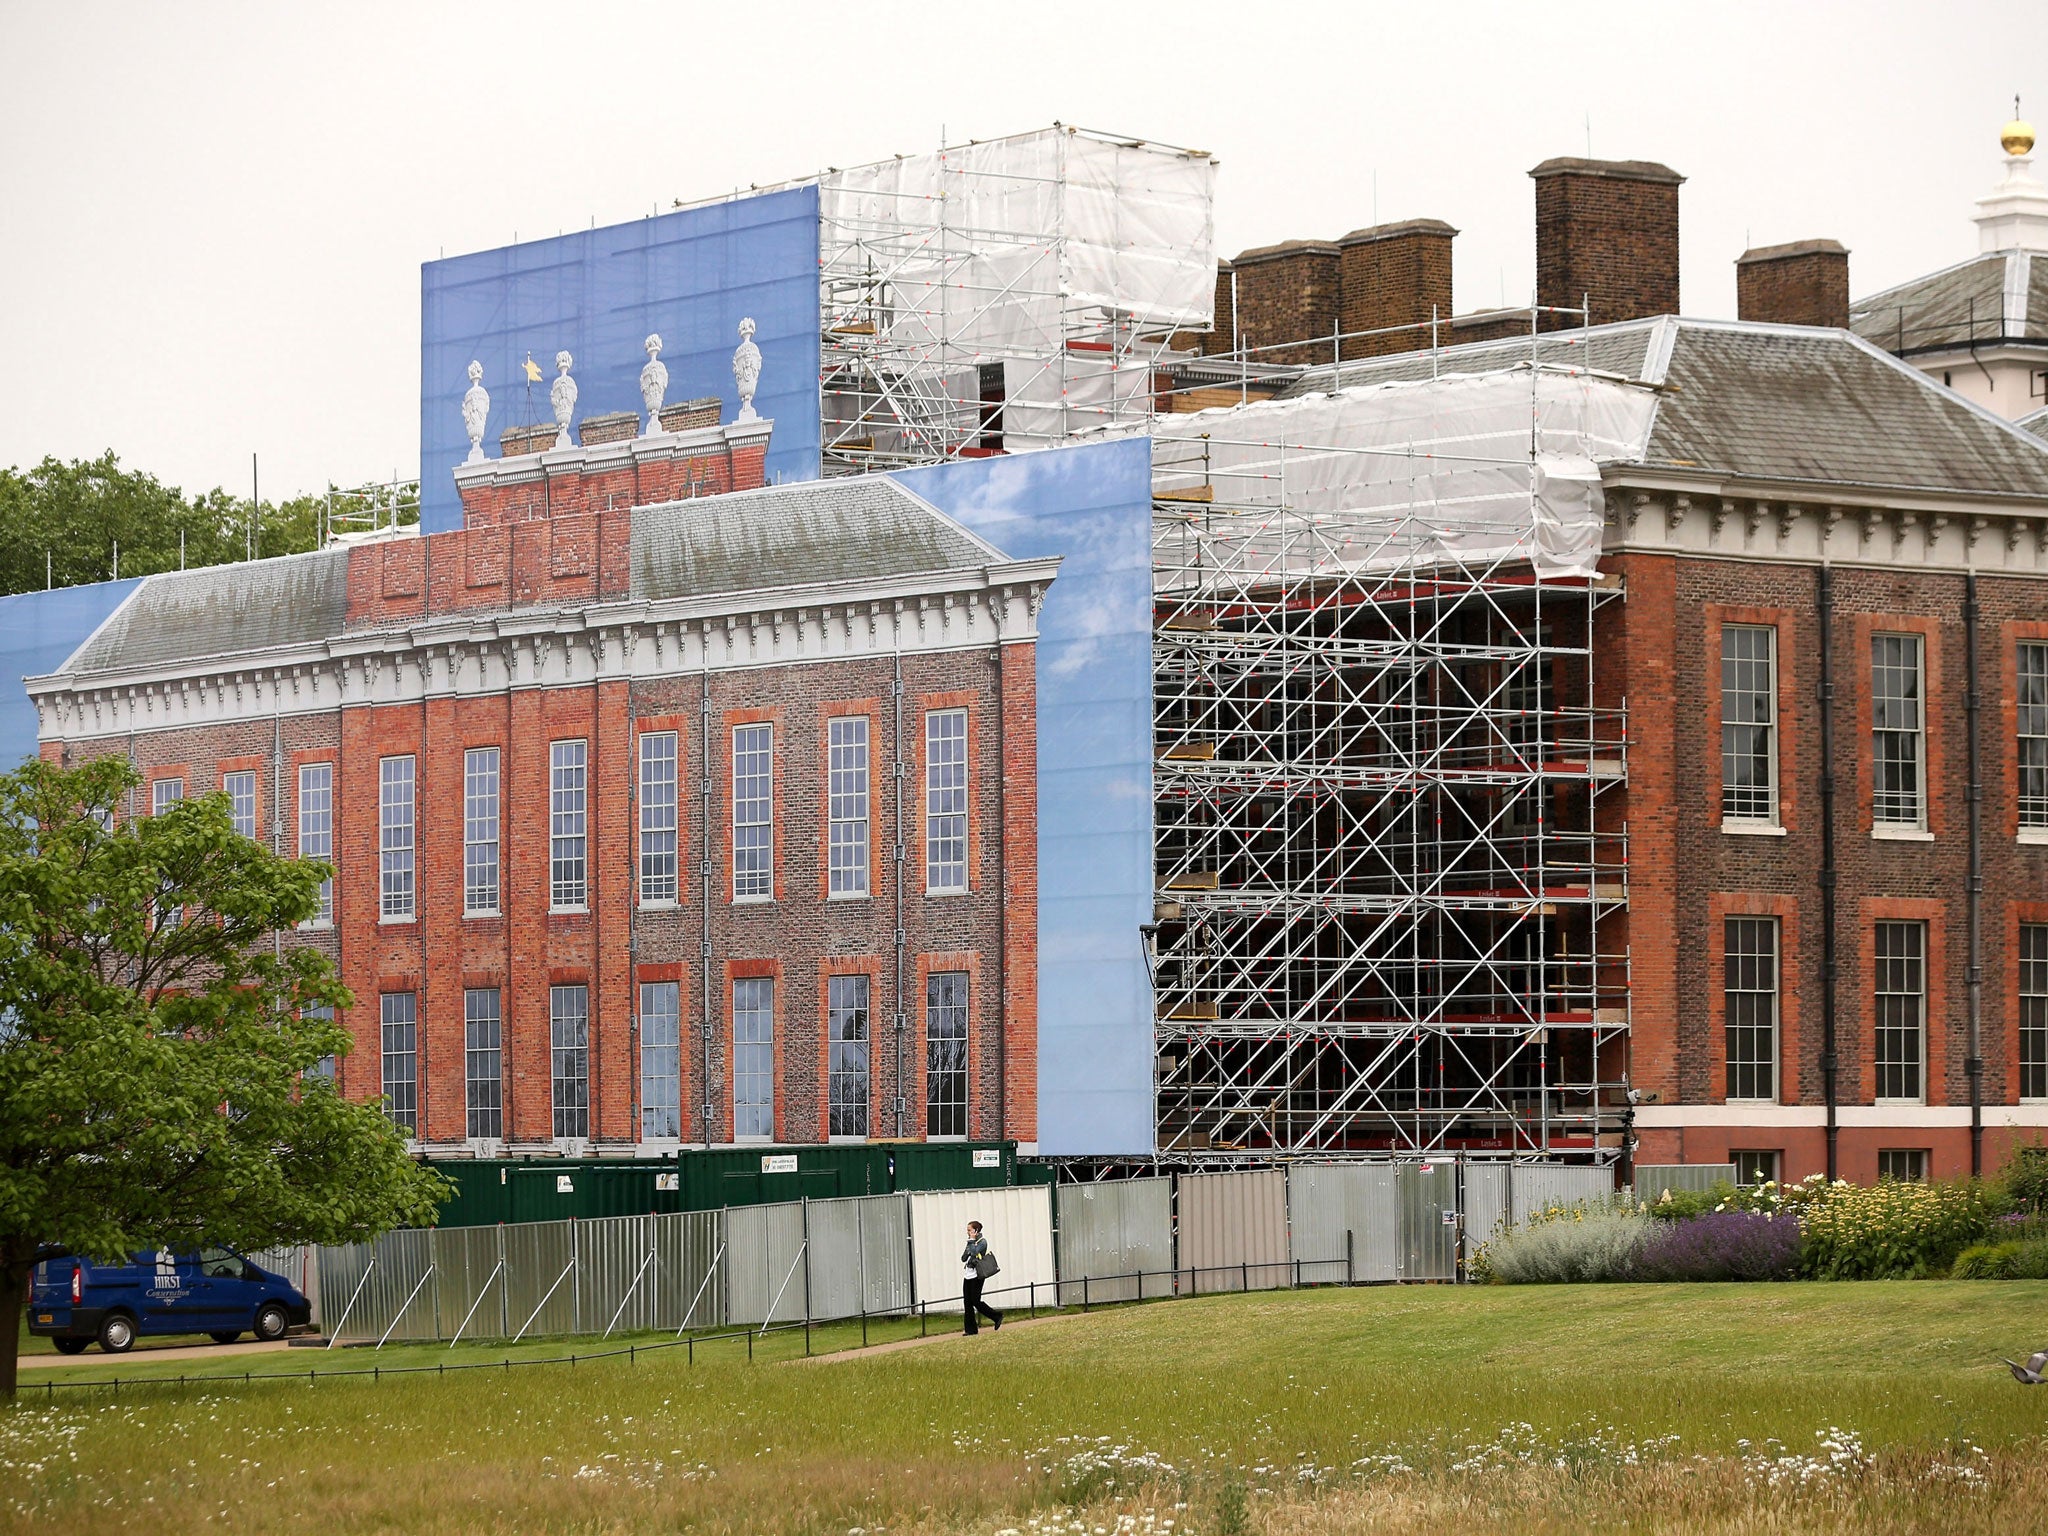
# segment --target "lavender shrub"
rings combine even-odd
[[[1647,1281],[1755,1281],[1792,1279],[1796,1276],[1800,1249],[1800,1223],[1795,1216],[1730,1211],[1714,1212],[1681,1221],[1662,1223],[1633,1258],[1630,1278]]]

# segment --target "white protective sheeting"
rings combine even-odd
[[[1034,1293],[1040,1305],[1051,1305],[1056,1295],[1050,1188],[1036,1187],[917,1193],[910,1195],[910,1225],[916,1300],[930,1311],[959,1311],[962,1304],[962,1267],[959,1257],[966,1244],[966,1225],[978,1219],[1001,1271],[986,1283],[984,1298],[1000,1312],[1027,1305]]]
[[[1231,545],[1233,579],[1461,565],[1469,569],[1526,561],[1544,576],[1589,576],[1595,572],[1604,517],[1599,463],[1641,458],[1651,426],[1655,396],[1645,388],[1577,372],[1523,369],[1367,386],[1326,394],[1159,418],[1153,425],[1155,493],[1211,492],[1204,536]]]

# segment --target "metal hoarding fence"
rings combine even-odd
[[[813,1201],[807,1207],[809,1243],[806,1252],[810,1319],[823,1320],[906,1312],[911,1308],[908,1196],[897,1195]]]
[[[1605,1202],[1617,1193],[1613,1173],[1610,1168],[1573,1165],[1516,1164],[1511,1171],[1512,1220],[1519,1224],[1535,1214],[1550,1207],[1568,1207]]]
[[[1735,1183],[1736,1169],[1732,1163],[1717,1164],[1637,1165],[1634,1171],[1634,1191],[1637,1201],[1645,1204],[1654,1203],[1665,1191],[1702,1192],[1712,1189],[1718,1182]]]
[[[1400,1210],[1400,1245],[1398,1279],[1409,1281],[1447,1281],[1457,1279],[1460,1229],[1459,1164],[1451,1159],[1396,1165],[1395,1183]]]
[[[726,1212],[726,1321],[751,1326],[804,1320],[808,1301],[804,1260],[806,1251],[805,1210],[802,1202],[734,1208]]]
[[[1178,1267],[1183,1287],[1198,1292],[1284,1287],[1292,1282],[1287,1225],[1287,1176],[1283,1169],[1181,1175],[1178,1180]]]
[[[576,1326],[578,1228],[586,1224],[572,1221],[557,1221],[504,1226],[507,1298],[507,1322],[512,1339],[570,1333]]]
[[[506,1321],[508,1311],[503,1228],[488,1227],[434,1230],[433,1245],[437,1279],[435,1328],[432,1338],[489,1338],[509,1336]]]
[[[957,1312],[962,1304],[962,1267],[959,1260],[969,1220],[979,1220],[1001,1271],[987,1282],[984,1296],[998,1310],[1050,1302],[1057,1283],[1053,1249],[1051,1189],[1038,1187],[920,1193],[909,1196],[911,1253],[914,1267],[914,1299],[923,1311]]]
[[[1292,1256],[1297,1284],[1379,1282],[1398,1279],[1400,1243],[1400,1207],[1396,1198],[1396,1170],[1391,1164],[1298,1165],[1287,1171],[1287,1198]]]
[[[1504,1163],[1467,1163],[1463,1177],[1463,1214],[1466,1258],[1468,1263],[1475,1251],[1514,1223],[1509,1164]]]
[[[703,1211],[651,1217],[654,1253],[652,1326],[664,1332],[724,1325],[724,1217],[721,1211]]]
[[[333,1310],[334,1322],[324,1325],[329,1340],[346,1343],[394,1338],[434,1338],[432,1233],[423,1229],[389,1233],[372,1245],[352,1245],[321,1250],[321,1287]]]
[[[1172,1179],[1164,1177],[1063,1185],[1057,1189],[1059,1304],[1086,1306],[1097,1301],[1123,1301],[1173,1294]]]

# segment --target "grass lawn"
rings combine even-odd
[[[2016,1385],[1996,1359],[2048,1345],[2048,1282],[1340,1289],[1152,1303],[823,1364],[782,1360],[801,1339],[768,1340],[751,1366],[730,1346],[568,1366],[308,1383],[304,1371],[369,1365],[367,1350],[252,1355],[232,1368],[298,1373],[298,1380],[178,1387],[176,1364],[86,1355],[56,1377],[122,1375],[122,1392],[29,1393],[0,1419],[0,1531],[195,1530],[216,1522],[252,1529],[757,1533],[1118,1531],[1193,1536],[1367,1530],[2021,1530],[2048,1521],[2048,1392]],[[377,1366],[502,1358],[467,1347],[385,1349]]]

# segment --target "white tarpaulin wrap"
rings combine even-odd
[[[1162,418],[1153,423],[1155,494],[1210,492],[1203,537],[1235,545],[1234,571],[1261,570],[1272,575],[1528,562],[1543,576],[1590,576],[1596,569],[1604,520],[1599,462],[1641,457],[1651,425],[1654,397],[1647,389],[1581,374],[1525,369],[1386,385]]]

